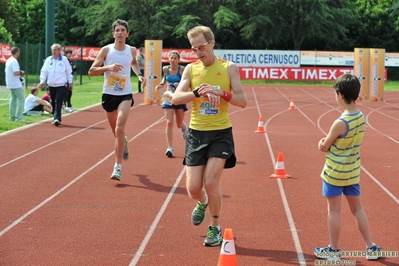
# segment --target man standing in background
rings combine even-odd
[[[144,47],[140,47],[140,52],[137,57],[136,59],[139,65],[140,73],[142,75],[144,75],[145,56],[145,52]],[[140,93],[142,92],[141,87],[141,83],[139,79],[138,82],[138,92]]]
[[[25,122],[22,117],[23,115],[25,98],[24,91],[22,87],[22,77],[25,72],[20,70],[20,66],[17,60],[20,54],[20,49],[17,47],[12,47],[11,52],[12,56],[6,61],[5,68],[6,85],[10,90],[11,97],[9,106],[10,120],[13,121]]]
[[[63,102],[68,90],[72,90],[72,71],[71,66],[67,58],[61,55],[61,45],[57,44],[54,44],[51,46],[52,56],[47,57],[42,67],[40,75],[40,82],[39,87],[43,88],[46,79],[49,86],[51,101],[53,109],[53,115],[54,119],[52,124],[58,127],[61,123],[61,113]]]
[[[76,109],[72,107],[71,99],[72,95],[73,87],[71,86],[70,88],[68,85],[69,89],[67,91],[65,101],[64,103],[65,107],[64,109],[67,113],[75,111]],[[72,72],[72,76],[74,75],[77,70],[77,66],[76,65],[73,61],[71,57],[72,57],[72,50],[70,49],[66,49],[64,53],[68,60],[71,66]]]

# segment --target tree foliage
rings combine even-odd
[[[163,47],[184,48],[189,46],[186,34],[189,29],[197,25],[208,25],[215,34],[216,48],[221,49],[248,49],[315,50],[351,50],[355,47],[384,47],[388,52],[397,50],[399,22],[399,2],[394,0],[228,0],[60,0],[55,0],[55,8],[56,42],[68,45],[99,46],[112,42],[111,25],[117,18],[129,21],[130,31],[128,43],[141,47],[146,39],[163,39]],[[2,42],[45,43],[45,8],[47,0],[0,0],[0,18],[5,26],[0,26],[0,36]]]
[[[4,26],[4,20],[0,18],[0,43],[11,43],[12,41],[12,36]]]

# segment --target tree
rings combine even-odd
[[[12,41],[12,36],[10,32],[4,27],[4,20],[0,18],[0,43],[7,44],[11,43]]]
[[[20,28],[17,26],[20,25],[21,18],[20,20],[20,15],[18,11],[20,7],[20,1],[18,0],[0,0],[0,18],[3,19],[4,27],[11,35],[14,41],[19,39],[20,33]]]
[[[358,15],[359,13],[358,20],[361,21],[361,27],[354,29],[352,38],[355,40],[355,47],[363,47],[384,48],[388,51],[398,51],[397,44],[399,40],[399,36],[397,32],[397,21],[398,19],[394,12],[389,12],[389,8],[394,7],[396,0],[355,0]]]
[[[337,42],[348,33],[347,26],[356,22],[354,9],[347,0],[288,0],[284,1],[276,0],[270,0],[268,1],[247,1],[247,5],[251,2],[253,15],[245,22],[242,31],[242,37],[247,40],[252,40],[256,46],[260,47],[260,42],[270,49],[279,49],[283,48],[288,49],[300,50],[307,40],[328,40],[328,42]]]
[[[42,0],[21,0],[19,12],[20,13],[20,17],[24,18],[19,26],[21,34],[19,38],[15,38],[15,42],[20,43],[45,43],[45,16],[46,18],[45,9],[45,2]]]

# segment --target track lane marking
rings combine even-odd
[[[303,252],[297,232],[298,232],[296,228],[295,224],[289,205],[284,189],[283,185],[280,179],[277,177],[277,181],[280,193],[284,208],[287,218],[293,240],[297,254],[299,265],[304,266],[306,265],[306,260],[304,256]],[[264,134],[269,151],[272,162],[273,165],[277,165],[276,164],[273,151],[271,144],[267,132]],[[255,102],[258,109],[259,116],[262,116],[255,91],[252,86],[252,91],[254,96]],[[278,115],[287,111],[287,109],[276,114],[271,117],[266,121],[265,126],[266,126],[268,122]]]
[[[0,237],[9,231],[14,227],[23,221],[23,220],[36,211],[46,204],[75,183],[88,173],[94,169],[102,163],[109,158],[114,155],[114,151],[110,153],[102,159],[100,160],[85,171],[56,192],[36,206],[27,212],[12,223],[0,232]],[[152,127],[164,121],[164,117],[162,117],[149,126],[144,129],[129,140],[129,142],[135,139],[147,131]]]

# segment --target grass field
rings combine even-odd
[[[90,79],[86,76],[82,76],[82,85],[79,84],[80,78],[74,85],[72,100],[73,108],[79,109],[96,104],[100,103],[101,99],[103,79],[103,76],[92,77]],[[30,116],[24,116],[25,123],[17,122],[9,120],[8,101],[0,101],[0,133],[7,131],[29,124],[46,119],[51,118],[51,115],[43,115],[38,117]],[[288,81],[255,81],[243,80],[242,84],[255,84],[278,85],[285,85],[312,86],[332,86],[333,82],[310,82],[300,81],[296,82]],[[399,91],[399,81],[389,81],[385,83],[385,91]],[[132,80],[133,90],[137,92],[137,78],[133,75]],[[39,97],[41,97],[45,92],[40,90]],[[29,87],[25,92],[26,96],[29,94]]]

